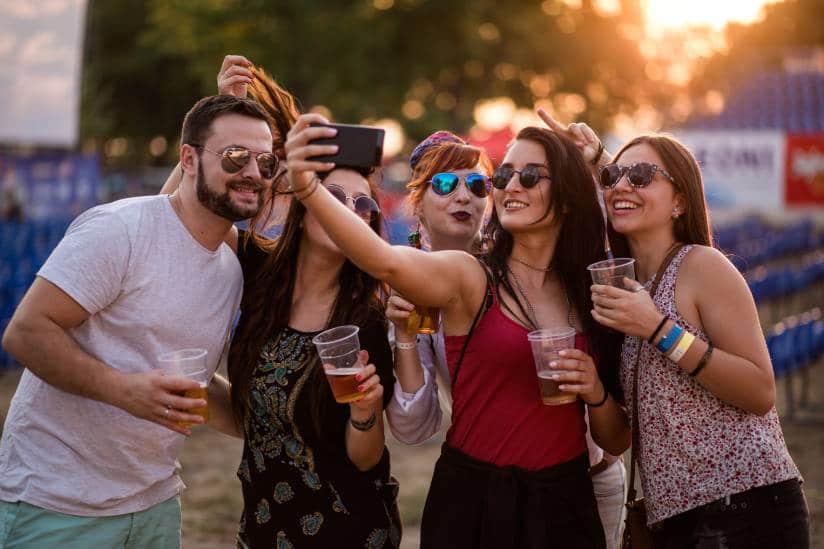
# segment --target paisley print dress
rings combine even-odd
[[[389,477],[389,455],[386,449],[379,465],[362,473],[349,461],[345,447],[345,431],[349,416],[349,404],[336,404],[331,398],[325,406],[321,405],[321,426],[317,425],[310,412],[319,406],[314,402],[315,384],[320,383],[329,390],[324,376],[317,371],[320,367],[311,339],[315,334],[287,328],[268,339],[260,352],[250,387],[250,413],[245,428],[245,440],[242,459],[238,471],[245,503],[238,535],[238,546],[252,548],[391,548],[400,545],[400,527],[393,509],[398,487]],[[391,354],[383,322],[376,321],[360,328],[360,345],[368,351],[384,386],[385,401],[392,397],[394,381]],[[245,272],[249,267],[249,255],[240,254]]]

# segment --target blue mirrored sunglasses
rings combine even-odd
[[[433,190],[437,195],[445,196],[454,192],[462,178],[457,174],[450,172],[442,172],[434,175],[430,181]],[[467,187],[472,193],[480,198],[486,197],[491,190],[490,177],[479,173],[470,173],[463,178]]]

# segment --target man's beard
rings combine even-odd
[[[258,194],[257,206],[253,207],[247,207],[233,203],[229,195],[229,188],[233,182],[227,182],[227,189],[224,193],[219,194],[211,189],[206,182],[202,167],[198,167],[198,172],[196,188],[196,194],[199,201],[202,205],[215,214],[230,221],[235,222],[253,217],[259,210],[262,205],[263,198],[260,192]],[[245,182],[254,187],[260,188],[260,184],[250,181]]]

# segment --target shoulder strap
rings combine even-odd
[[[632,411],[631,434],[632,438],[631,447],[630,474],[627,496],[627,506],[636,500],[635,479],[636,463],[640,442],[640,434],[638,426],[639,422],[638,413],[638,392],[639,362],[641,353],[645,340],[640,338],[639,346],[636,353],[633,371],[632,404]],[[650,296],[654,299],[662,278],[666,270],[676,255],[684,245],[676,243],[670,249],[667,255],[661,264],[653,280],[650,290]]]
[[[455,372],[451,381],[451,387],[453,391],[456,385],[459,373],[467,347],[479,320],[485,311],[492,306],[494,300],[492,292],[493,280],[487,266],[478,257],[478,261],[487,278],[486,293],[474,318],[471,326],[462,346],[460,354],[455,368]]]

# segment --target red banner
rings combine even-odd
[[[815,205],[824,206],[824,134],[787,134],[785,203],[788,206],[811,206]]]

